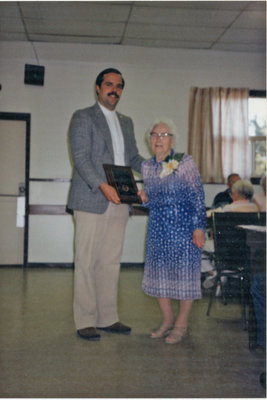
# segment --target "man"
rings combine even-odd
[[[233,201],[231,195],[231,188],[236,181],[241,179],[238,173],[231,173],[227,178],[227,184],[228,188],[223,192],[218,193],[215,197],[214,199],[211,207],[212,209],[222,207],[226,205],[227,204],[231,204]]]
[[[68,207],[74,211],[75,227],[75,265],[74,288],[74,318],[78,336],[88,340],[100,340],[100,335],[96,328],[115,333],[130,334],[131,328],[119,322],[117,311],[117,292],[121,253],[122,253],[124,233],[129,213],[128,205],[121,203],[115,188],[107,184],[103,164],[127,165],[140,172],[142,159],[138,152],[131,119],[115,111],[124,87],[124,79],[118,70],[110,68],[101,72],[96,79],[96,92],[99,100],[95,105],[75,112],[72,117],[69,134],[71,151],[73,163],[73,175],[69,198]]]

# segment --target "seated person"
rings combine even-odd
[[[265,175],[261,177],[260,184],[262,188],[262,192],[258,194],[254,195],[253,200],[257,206],[259,211],[262,212],[266,212],[266,175]]]
[[[245,180],[237,180],[231,188],[232,203],[224,206],[225,207],[219,207],[215,209],[211,209],[207,211],[207,217],[209,217],[215,212],[258,212],[258,208],[252,199],[253,199],[254,190],[252,185],[249,181]]]
[[[211,208],[214,209],[221,207],[222,207],[227,204],[231,204],[233,201],[231,195],[231,188],[232,186],[236,181],[241,179],[238,173],[231,173],[227,178],[227,182],[228,188],[223,192],[218,193],[215,197],[212,204]]]
[[[245,180],[237,180],[231,189],[231,193],[233,201],[232,203],[223,207],[222,212],[258,212],[258,208],[252,200],[254,192],[253,186],[249,181]]]
[[[248,181],[238,179],[231,188],[233,203],[226,205],[222,208],[212,209],[207,211],[207,216],[210,217],[212,213],[217,212],[258,212],[258,209],[256,205],[252,200],[254,192],[252,184]],[[203,247],[202,268],[202,272],[208,272],[208,276],[201,286],[207,289],[213,285],[215,276],[217,275],[212,263],[208,263],[207,257],[205,257],[205,252],[212,253],[212,245],[208,239]],[[212,258],[210,253],[210,258]]]

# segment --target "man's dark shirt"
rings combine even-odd
[[[222,192],[218,193],[215,197],[212,204],[211,208],[216,208],[225,206],[226,204],[230,204],[233,202],[232,198],[230,194],[230,190],[229,188]]]

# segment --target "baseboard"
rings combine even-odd
[[[27,263],[26,268],[54,268],[69,269],[73,269],[74,267],[74,263],[42,263],[31,262]],[[121,264],[121,268],[134,268],[139,267],[143,268],[144,267],[144,263],[138,263],[124,262],[122,263]],[[20,268],[25,267],[22,265],[9,264],[7,265],[0,265],[0,268],[12,267],[13,268]]]
[[[73,270],[74,266],[74,263],[29,263],[28,262],[27,267],[34,268],[72,268]],[[122,263],[121,264],[121,268],[129,268],[144,267],[144,263],[138,263],[124,262]]]
[[[142,268],[144,267],[144,263],[133,263],[127,262],[129,263],[121,263],[121,266],[122,268],[127,267],[127,268],[129,267],[133,268],[132,267],[136,268],[134,267],[142,267]]]
[[[72,268],[73,269],[74,267],[74,263],[39,263],[29,262],[31,263],[27,263],[26,267],[33,268],[60,268],[64,269],[68,268],[68,269]]]

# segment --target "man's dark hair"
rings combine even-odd
[[[238,176],[239,178],[239,174],[237,173],[230,173],[232,174],[228,175],[227,179],[227,183],[229,183],[232,177]]]
[[[102,87],[101,86],[101,85],[104,79],[104,75],[106,74],[113,73],[120,75],[122,80],[122,88],[124,88],[125,82],[120,71],[114,68],[108,68],[99,73],[96,79],[96,86]]]

